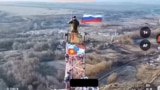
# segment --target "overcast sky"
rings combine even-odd
[[[105,1],[105,2],[137,2],[137,3],[159,3],[160,4],[160,0],[95,0],[99,2],[99,1]],[[54,2],[55,0],[0,0],[0,1],[34,1],[34,2]],[[56,1],[58,1],[56,0]],[[67,0],[66,1],[67,1]],[[75,0],[76,1],[76,0]],[[78,0],[77,0],[78,1]]]

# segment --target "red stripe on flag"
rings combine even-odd
[[[102,22],[102,20],[98,19],[95,19],[91,20],[81,20],[81,23],[87,23],[98,22]]]

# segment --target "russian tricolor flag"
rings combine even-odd
[[[82,24],[87,23],[93,23],[102,22],[102,15],[83,15],[81,22]]]

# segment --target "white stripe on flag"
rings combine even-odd
[[[87,15],[83,15],[83,17],[102,17],[102,15],[89,15],[85,14]]]

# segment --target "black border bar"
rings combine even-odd
[[[73,87],[98,87],[98,80],[96,79],[71,79],[70,82],[70,86]]]

